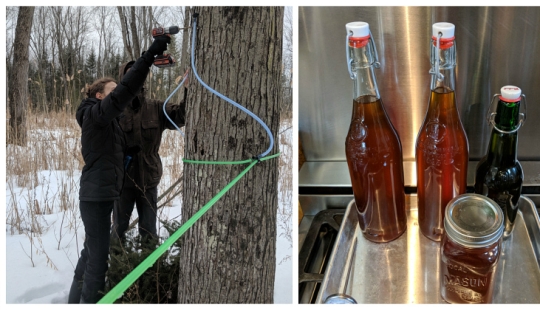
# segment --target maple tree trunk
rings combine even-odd
[[[29,58],[29,45],[32,25],[34,12],[34,7],[20,7],[17,22],[15,33],[13,62],[11,74],[8,78],[9,82],[9,88],[8,92],[10,113],[9,128],[10,126],[7,143],[25,146],[27,142],[26,121],[28,94],[28,80]]]
[[[278,158],[264,161],[256,165],[196,223],[183,237],[181,251],[178,303],[273,303],[276,256],[276,216],[278,204]],[[197,22],[196,67],[202,80],[214,89],[244,106],[262,119],[274,134],[274,146],[269,155],[277,153],[279,149],[278,132],[279,126],[283,17],[284,7],[193,7],[190,12],[199,14]],[[192,75],[186,94],[185,158],[194,160],[229,161],[249,159],[264,152],[270,144],[270,139],[262,126],[245,113],[209,92]],[[182,222],[186,221],[240,173],[248,165],[216,165],[184,164],[184,185],[182,209]],[[194,29],[189,29],[189,41]]]

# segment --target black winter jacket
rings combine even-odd
[[[76,115],[77,122],[82,128],[81,144],[82,148],[82,154],[85,164],[83,168],[80,184],[79,199],[83,201],[109,201],[119,199],[124,179],[124,153],[126,149],[126,141],[118,122],[118,118],[126,107],[141,89],[151,66],[141,57],[135,63],[131,69],[112,92],[102,100],[91,98],[84,99],[78,109]]]
[[[156,187],[159,183],[163,172],[161,159],[158,152],[161,144],[162,134],[165,129],[176,130],[174,126],[165,116],[163,110],[163,100],[150,99],[145,97],[144,87],[139,94],[128,104],[124,111],[124,115],[120,119],[120,125],[125,134],[126,142],[128,146],[141,146],[141,151],[133,156],[132,163],[126,172],[129,177],[126,181],[126,186],[133,186],[133,179],[139,188],[144,189]],[[166,106],[167,115],[173,120],[178,127],[184,126],[185,122],[185,102],[183,101],[179,104],[168,102]],[[120,67],[119,76],[121,80],[123,78],[126,66],[133,63],[129,62]]]

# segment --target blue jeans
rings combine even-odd
[[[112,238],[117,239],[124,238],[124,235],[129,226],[130,219],[135,205],[136,205],[139,218],[138,226],[140,236],[148,238],[149,237],[157,240],[157,232],[156,228],[157,214],[157,187],[147,188],[144,194],[139,188],[125,184],[121,194],[121,198],[114,207],[113,217],[114,221],[112,231]]]
[[[80,201],[80,211],[85,230],[85,239],[81,255],[76,265],[74,278],[67,303],[97,303],[103,296],[103,292],[105,284],[105,277],[108,267],[109,248],[110,242],[111,215],[115,201],[94,202],[86,201]]]

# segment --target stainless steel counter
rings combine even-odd
[[[355,299],[357,303],[443,303],[439,290],[440,243],[429,240],[420,233],[417,221],[417,202],[416,195],[407,195],[408,224],[406,233],[396,240],[386,243],[374,243],[366,240],[360,231],[354,202],[350,203],[345,214],[318,296],[317,303],[324,302],[328,296],[338,293],[345,294]],[[503,248],[496,272],[493,303],[540,303],[540,221],[535,207],[531,200],[522,197],[520,201],[520,209],[513,233],[509,238],[503,241]]]

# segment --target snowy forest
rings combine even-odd
[[[21,20],[20,7],[7,7],[6,11],[6,201],[6,300],[8,304],[31,303],[66,303],[75,266],[83,246],[85,232],[79,209],[79,186],[84,160],[81,154],[81,130],[74,117],[81,101],[86,97],[87,88],[96,78],[109,77],[118,80],[120,66],[128,61],[137,59],[152,43],[152,28],[178,26],[182,30],[173,36],[166,52],[177,62],[174,66],[166,68],[151,67],[145,83],[148,98],[165,100],[178,85],[183,75],[191,65],[187,56],[189,40],[185,26],[185,7],[98,7],[84,6],[62,7],[34,7],[28,20],[32,27],[19,27]],[[285,7],[283,17],[279,113],[279,131],[274,133],[281,154],[279,161],[278,204],[276,218],[275,278],[273,296],[273,303],[292,303],[292,180],[293,140],[292,136],[293,26],[292,7]],[[184,164],[181,159],[186,150],[182,136],[174,130],[164,130],[159,152],[163,166],[163,175],[158,186],[158,230],[161,242],[167,238],[182,219],[182,199]],[[177,255],[180,245],[176,244],[160,260],[147,278],[142,277],[117,303],[176,303],[179,276]],[[126,274],[124,269],[140,263],[141,257],[131,257],[126,260],[111,262],[109,271],[120,273],[108,277],[107,289],[113,286]],[[18,67],[20,50],[16,38],[29,34],[27,78]],[[130,234],[136,235],[137,215],[136,209],[131,219]],[[13,82],[22,76],[27,80],[26,87],[15,87]],[[170,98],[170,102],[180,102],[180,93]],[[151,285],[152,295],[142,294]],[[27,89],[24,102],[17,101]],[[134,249],[135,256],[140,256],[140,249]],[[197,83],[190,75],[189,83]],[[226,302],[239,303],[234,298]]]
[[[137,59],[152,41],[151,31],[155,27],[182,26],[184,22],[184,7],[79,7],[36,7],[34,11],[29,50],[28,93],[28,109],[37,112],[43,112],[67,110],[74,112],[85,94],[85,87],[98,78],[108,76],[117,78],[120,64]],[[284,19],[283,72],[284,103],[283,111],[292,111],[292,8],[286,8]],[[168,96],[177,85],[188,64],[178,64],[174,67],[163,69],[153,68],[151,77],[146,81],[152,98],[162,98]],[[15,30],[17,21],[18,7],[7,7],[6,8],[6,72],[8,77],[13,74],[13,64]],[[171,37],[172,41],[167,52],[178,62],[182,57],[182,31],[177,35]]]

